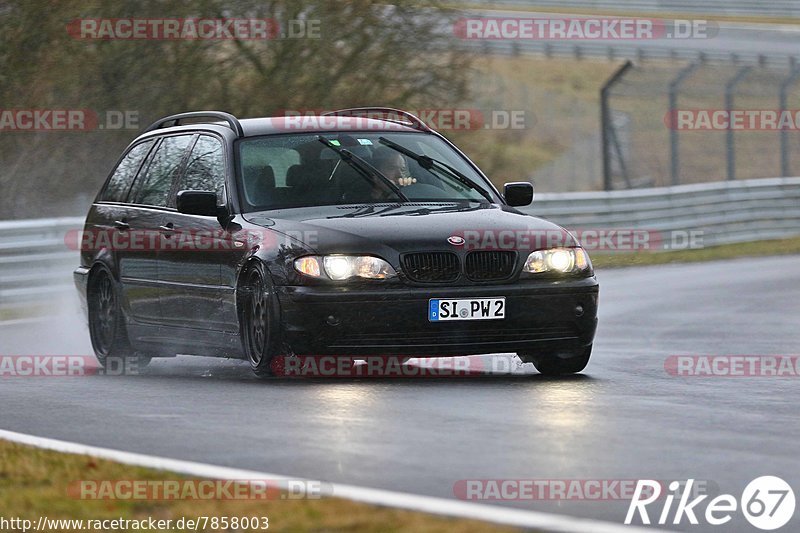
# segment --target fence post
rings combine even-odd
[[[682,82],[698,68],[700,62],[693,62],[688,65],[679,71],[675,78],[669,84],[669,91],[668,95],[669,101],[670,131],[670,172],[672,185],[679,185],[679,146],[678,131],[674,122],[675,113],[677,109],[677,94]]]
[[[601,135],[603,166],[603,172],[604,190],[612,190],[613,186],[612,180],[611,157],[611,151],[610,146],[612,135],[610,129],[614,127],[611,122],[609,99],[610,90],[625,74],[634,64],[628,59],[606,82],[601,89]]]
[[[730,114],[733,109],[734,101],[734,91],[737,84],[741,82],[751,69],[748,65],[740,68],[732,78],[725,84],[725,108],[729,115],[730,122]],[[729,122],[726,134],[726,148],[727,180],[735,180],[735,146],[734,131]]]
[[[791,87],[800,77],[800,69],[797,68],[794,58],[792,58],[790,75],[781,83],[779,95],[779,107],[781,112],[786,112],[788,105],[788,93]],[[781,167],[781,177],[787,177],[790,175],[789,142],[787,129],[781,128],[780,133]]]

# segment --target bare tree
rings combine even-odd
[[[190,3],[179,0],[60,0],[7,0],[0,5],[0,109],[91,109],[100,112],[101,123],[105,110],[137,111],[142,127],[159,116],[192,109],[218,108],[243,116],[260,116],[284,109],[327,109],[341,106],[382,105],[425,107],[455,106],[466,96],[471,56],[461,51],[451,29],[455,14],[434,0],[398,0],[391,4],[368,0],[337,2],[326,0],[206,0]],[[0,185],[5,193],[0,199],[2,218],[62,214],[71,207],[70,198],[94,193],[135,131],[16,133],[0,130]],[[268,40],[144,40],[82,40],[71,37],[66,24],[79,18],[157,18],[161,17],[263,18],[275,20],[282,34]]]

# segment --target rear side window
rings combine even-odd
[[[225,175],[224,151],[221,141],[211,136],[201,135],[192,150],[185,170],[178,183],[177,191],[186,190],[211,191],[216,192],[219,203],[223,203]]]
[[[165,137],[157,148],[155,154],[151,157],[146,171],[137,181],[136,204],[166,207],[175,174],[180,168],[187,150],[193,139],[193,135],[177,136]]]
[[[125,202],[129,191],[135,177],[143,161],[150,149],[153,143],[152,141],[147,141],[132,147],[120,162],[108,182],[100,200],[110,202]]]

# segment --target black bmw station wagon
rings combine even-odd
[[[533,186],[527,182],[507,183],[501,195],[477,166],[444,137],[407,112],[385,108],[357,108],[317,116],[242,119],[217,111],[184,113],[163,118],[144,131],[127,148],[94,201],[87,216],[81,246],[81,264],[73,274],[87,314],[92,346],[102,365],[110,358],[136,358],[140,367],[152,358],[187,354],[244,358],[259,377],[271,376],[277,359],[309,355],[430,357],[514,352],[546,375],[581,372],[589,361],[597,323],[598,284],[588,255],[568,232],[556,225],[516,210],[533,202]]]

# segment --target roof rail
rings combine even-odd
[[[409,126],[420,131],[430,132],[434,131],[426,125],[422,120],[410,112],[398,109],[385,107],[361,107],[359,108],[349,108],[323,113],[322,116],[356,116],[373,113],[383,113],[389,115],[394,115],[407,120],[402,120],[390,118],[384,118],[378,119]]]
[[[240,121],[233,115],[225,112],[217,111],[196,111],[194,112],[186,112],[168,116],[160,119],[149,126],[143,133],[150,132],[159,129],[167,127],[180,125],[181,120],[206,117],[210,117],[226,121],[229,126],[237,135],[237,137],[243,137],[244,133]]]

